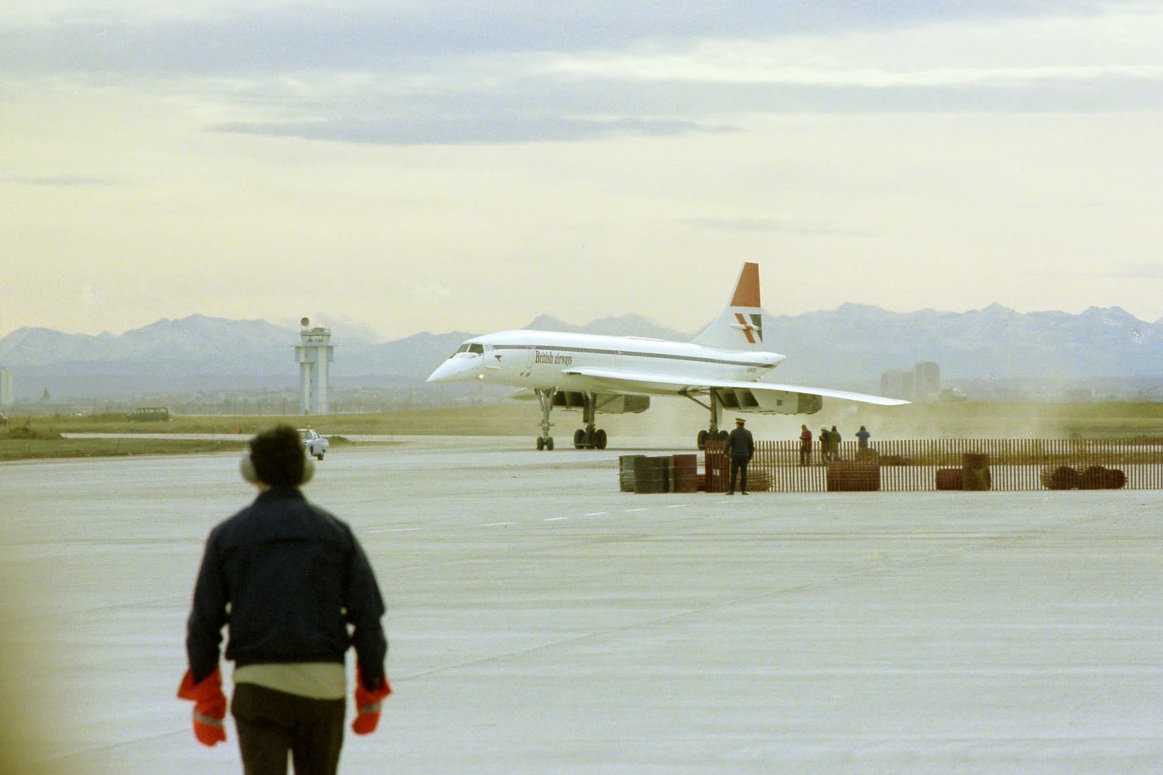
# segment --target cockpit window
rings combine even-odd
[[[479,343],[465,343],[460,346],[456,352],[456,354],[465,353],[469,353],[483,355],[484,351],[483,345]]]

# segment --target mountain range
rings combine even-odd
[[[999,305],[960,314],[928,310],[899,314],[868,305],[844,304],[834,310],[770,317],[762,337],[768,348],[788,356],[777,372],[779,381],[857,389],[876,388],[885,369],[910,370],[917,362],[937,362],[944,384],[971,381],[1122,380],[1163,383],[1163,319],[1149,324],[1116,307],[1087,309],[1084,313],[1042,312],[1020,313]],[[14,375],[17,400],[29,400],[51,390],[54,396],[81,397],[193,391],[297,388],[299,378],[293,347],[299,340],[299,330],[260,320],[234,320],[194,315],[176,320],[164,319],[120,335],[84,335],[28,326],[0,338],[0,365]],[[475,334],[463,332],[423,333],[380,344],[333,330],[331,342],[337,345],[331,371],[333,389],[421,389],[426,376],[464,340]],[[671,331],[637,315],[598,319],[580,328],[543,315],[525,328],[690,340],[696,333]]]

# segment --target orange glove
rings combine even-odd
[[[195,702],[193,713],[193,726],[194,734],[198,741],[209,748],[226,740],[224,721],[228,702],[222,691],[220,670],[216,669],[211,675],[195,685],[192,673],[189,670],[185,673],[177,693],[177,697]]]
[[[354,693],[356,716],[351,725],[353,732],[360,735],[366,735],[374,732],[380,719],[382,707],[382,701],[390,695],[392,690],[386,676],[382,677],[380,686],[374,690],[369,690],[365,688],[360,671],[357,665],[356,676],[356,684]]]

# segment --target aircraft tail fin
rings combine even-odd
[[[727,349],[742,349],[765,350],[763,339],[765,315],[761,306],[759,268],[758,263],[746,262],[743,267],[729,304],[714,322],[691,341],[696,344]]]

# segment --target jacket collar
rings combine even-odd
[[[276,500],[306,500],[299,488],[285,485],[279,485],[277,486],[272,486],[259,493],[255,502],[264,502]]]

